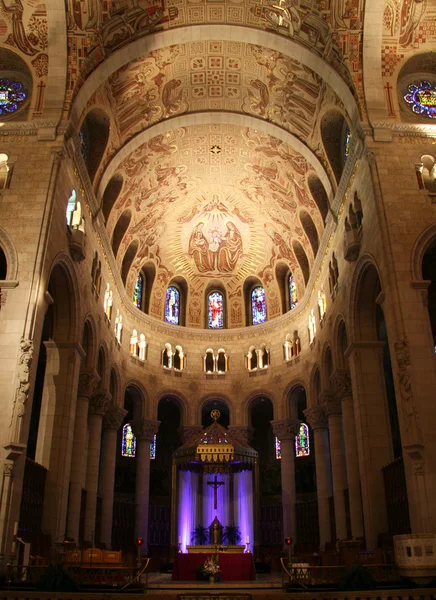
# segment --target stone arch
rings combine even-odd
[[[385,3],[378,0],[366,0],[365,5],[363,29],[363,80],[365,92],[365,100],[370,122],[383,120],[387,118],[386,102],[382,76],[382,54],[380,50],[382,46],[383,22],[383,15]]]
[[[413,247],[411,255],[411,265],[410,263],[411,279],[414,281],[422,280],[422,265],[424,256],[436,240],[436,223],[434,223],[426,228],[418,237]],[[1,237],[0,239],[0,245],[1,243]]]
[[[376,300],[382,288],[378,269],[375,259],[370,255],[366,254],[360,258],[356,266],[351,286],[349,315],[351,316],[350,324],[351,336],[352,341],[364,340],[377,340],[376,327],[376,312],[375,310]]]
[[[289,295],[288,286],[288,278],[291,271],[287,263],[280,260],[276,264],[275,269],[275,273],[277,284],[278,285],[281,304],[281,309],[282,315],[289,311],[289,303],[288,299]]]
[[[264,397],[271,401],[273,409],[273,418],[277,418],[276,414],[278,409],[277,403],[275,398],[271,391],[262,388],[254,391],[244,398],[241,404],[241,414],[245,420],[245,423],[248,424],[249,422],[250,407],[255,400],[260,397]]]
[[[96,359],[96,370],[100,377],[99,387],[102,389],[106,389],[106,382],[108,379],[109,370],[108,369],[108,349],[106,344],[103,340],[99,342]]]
[[[348,126],[347,120],[342,112],[338,108],[326,110],[320,121],[320,129],[322,142],[333,173],[335,177],[337,186],[341,178],[345,162],[343,152],[343,143],[345,131]]]
[[[313,220],[309,213],[305,210],[301,210],[299,214],[300,221],[303,228],[310,243],[313,253],[314,260],[316,258],[319,246],[319,238],[317,229]]]
[[[292,247],[300,267],[303,274],[305,285],[307,286],[310,276],[310,267],[306,252],[301,244],[298,240],[294,239],[292,242]]]
[[[67,83],[67,75],[68,57],[67,53],[68,45],[66,23],[67,19],[65,3],[60,3],[56,0],[46,0],[45,4],[46,8],[50,42],[46,51],[48,54],[48,72],[46,92],[46,98],[50,98],[50,102],[45,102],[42,120],[45,121],[49,120],[55,123],[61,120]]]
[[[23,54],[16,52],[17,47],[13,41],[14,49],[8,47],[0,47],[0,66],[2,73],[2,77],[12,83],[18,83],[22,85],[21,91],[25,92],[25,98],[16,102],[16,109],[12,112],[2,111],[2,121],[9,122],[18,120],[25,121],[27,120],[35,104],[37,93],[34,89],[34,74],[33,69],[29,68],[29,64],[22,58]]]
[[[85,318],[82,331],[82,335],[81,342],[82,348],[86,354],[83,364],[88,369],[93,369],[95,365],[96,361],[96,355],[95,351],[96,347],[96,328],[94,319],[92,314],[88,313]]]
[[[321,365],[322,372],[321,374],[322,384],[323,382],[322,388],[326,389],[330,388],[330,377],[334,371],[334,365],[333,354],[331,346],[329,342],[325,342],[322,352]]]
[[[326,191],[325,186],[319,177],[317,173],[310,171],[307,176],[307,184],[314,200],[318,208],[323,219],[325,225],[329,209],[329,200],[328,195]]]
[[[9,280],[16,280],[18,273],[18,257],[17,252],[15,246],[6,230],[0,227],[0,247],[3,251],[5,255],[6,263],[6,278]]]
[[[170,388],[162,391],[158,393],[155,397],[153,401],[152,414],[152,419],[157,419],[159,403],[166,397],[170,397],[175,400],[177,404],[180,411],[180,426],[187,425],[189,420],[188,418],[189,410],[189,403],[185,395],[184,395],[178,390]]]
[[[78,331],[79,319],[79,300],[80,296],[77,278],[72,261],[66,254],[60,253],[53,262],[48,277],[48,291],[54,301],[53,339],[57,342],[62,341],[72,341],[77,342],[80,338],[81,332]],[[62,310],[57,310],[57,305],[62,307]]]
[[[431,333],[432,353],[436,344],[436,225],[434,224],[428,228],[420,235],[413,248],[411,260],[411,266],[413,281],[413,285],[422,290],[421,293],[425,301],[429,322],[428,332]],[[426,282],[420,285],[419,281]]]
[[[91,183],[93,183],[105,152],[109,136],[110,122],[110,118],[105,109],[100,107],[94,108],[87,112],[80,126],[80,132],[81,150]]]
[[[122,407],[122,391],[121,376],[119,368],[116,363],[112,363],[110,369],[109,390],[112,395],[112,403],[118,406]],[[114,376],[114,382],[113,378]]]
[[[216,400],[222,403],[227,406],[229,413],[229,425],[235,425],[236,421],[236,411],[234,403],[227,395],[220,393],[209,393],[202,397],[199,402],[197,408],[197,423],[202,423],[202,419],[203,411],[204,407],[211,401]]]
[[[295,390],[299,388],[303,388],[305,392],[307,399],[307,383],[302,379],[293,379],[286,387],[283,393],[284,414],[283,417],[293,419],[299,418],[298,417],[295,410],[297,408],[291,406],[291,396]]]
[[[339,314],[336,319],[333,332],[333,338],[335,342],[332,347],[333,349],[333,360],[337,369],[344,369],[348,370],[348,362],[345,358],[345,352],[349,344],[348,337],[348,333],[345,319],[343,314]]]
[[[132,266],[135,257],[139,247],[139,241],[135,238],[129,245],[124,255],[121,266],[121,278],[124,286],[126,286],[128,275]]]
[[[138,395],[138,408],[140,413],[136,418],[145,418],[149,416],[147,412],[147,408],[149,408],[148,396],[147,392],[142,383],[135,379],[131,379],[124,383],[122,393],[122,398],[123,404],[126,392],[129,388],[133,388]]]
[[[425,115],[420,114],[412,111],[412,105],[406,102],[404,98],[404,90],[407,90],[409,85],[414,84],[418,84],[422,81],[427,81],[434,82],[434,75],[436,68],[436,63],[435,52],[426,48],[415,53],[411,56],[403,57],[403,63],[398,73],[396,89],[393,93],[397,95],[397,108],[399,108],[400,119],[404,122],[415,123],[431,125],[434,120]],[[398,63],[397,69],[402,64]]]
[[[115,260],[117,258],[117,254],[122,241],[127,231],[130,224],[132,218],[132,214],[130,209],[126,209],[119,217],[113,231],[112,238],[112,248]]]
[[[109,216],[114,205],[120,193],[123,186],[124,182],[123,176],[119,173],[114,173],[111,178],[106,187],[104,191],[101,203],[101,208],[105,222],[107,223]]]
[[[319,402],[319,396],[322,390],[321,377],[320,369],[316,363],[315,363],[312,368],[310,376],[308,389],[306,390],[307,394],[308,402],[308,407],[316,406]]]

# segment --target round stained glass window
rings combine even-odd
[[[0,115],[3,115],[15,112],[20,106],[20,104],[26,100],[27,94],[24,90],[22,82],[11,82],[7,79],[0,79]]]
[[[422,81],[418,84],[410,84],[407,88],[407,92],[404,96],[404,100],[411,105],[412,111],[416,114],[418,114],[432,118],[436,118],[436,89],[429,81]]]

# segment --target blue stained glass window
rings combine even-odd
[[[276,437],[275,440],[275,449],[276,459],[279,460],[281,459],[281,443],[279,439],[279,438]]]
[[[214,292],[208,295],[208,328],[224,328],[224,306],[223,295],[219,292]]]
[[[411,105],[412,110],[415,114],[419,114],[431,118],[436,118],[436,88],[429,81],[422,81],[418,84],[412,84],[407,87],[407,92],[404,96],[404,100]]]
[[[167,290],[166,296],[165,309],[165,321],[168,323],[178,325],[179,323],[180,299],[180,293],[178,289],[174,286],[170,286]]]
[[[144,279],[141,273],[139,273],[135,284],[133,295],[133,302],[137,308],[141,309],[142,307],[142,299],[143,291]]]
[[[266,322],[266,300],[265,296],[264,287],[258,286],[253,289],[251,296],[252,322],[253,325],[260,324]]]
[[[0,81],[0,115],[3,115],[14,112],[18,109],[20,104],[27,98],[27,93],[24,91],[22,82],[11,82],[7,79],[2,78]]]
[[[156,435],[154,435],[150,443],[150,459],[153,460],[156,458]]]
[[[299,432],[295,439],[296,457],[300,457],[309,456],[310,452],[309,437],[309,431],[308,427],[305,423],[301,423]]]
[[[290,309],[291,309],[295,308],[298,304],[297,287],[295,281],[295,280],[292,274],[291,275],[290,273],[288,282],[289,284],[289,303]]]
[[[132,426],[128,423],[124,425],[122,432],[122,457],[129,457],[134,458],[136,454],[136,437],[133,433]]]
[[[348,159],[350,148],[351,139],[352,135],[347,125],[344,138],[344,145],[343,149],[344,163]]]

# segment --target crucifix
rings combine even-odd
[[[208,485],[214,488],[214,508],[216,511],[217,507],[217,490],[219,486],[224,485],[225,482],[221,481],[221,482],[217,480],[217,476],[215,473],[214,480],[212,481],[207,482],[207,486]]]

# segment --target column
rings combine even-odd
[[[94,387],[100,379],[95,371],[89,371],[80,373],[79,381],[74,432],[73,447],[71,463],[70,484],[67,529],[67,537],[72,538],[77,544],[79,541],[79,532],[82,490],[85,486],[85,454],[88,426],[87,422],[88,418],[88,406],[89,400],[93,393]]]
[[[345,450],[350,513],[351,529],[352,538],[364,538],[363,521],[359,461],[354,414],[350,374],[346,371],[341,371],[337,370],[333,374],[330,379],[333,388],[342,404],[342,418]]]
[[[332,391],[326,391],[321,394],[322,400],[328,420],[329,435],[333,490],[335,515],[336,537],[342,540],[347,539],[346,509],[344,492],[347,488],[347,478],[345,452],[343,434],[342,414],[340,401]]]
[[[345,354],[349,360],[352,386],[352,390],[360,475],[366,547],[371,550],[376,547],[378,534],[388,530],[387,514],[382,467],[393,460],[393,456],[390,427],[388,417],[385,382],[382,362],[383,342],[372,341],[351,343]]]
[[[80,363],[83,356],[83,351],[79,345],[74,343],[57,343],[51,342],[44,342],[47,350],[47,361],[41,410],[35,461],[47,468],[43,517],[43,530],[51,534],[53,543],[64,539],[66,528],[66,522],[75,420]]]
[[[323,408],[319,406],[315,406],[305,410],[304,413],[314,433],[315,459],[317,491],[319,523],[320,545],[320,549],[324,549],[327,542],[331,541],[331,525],[329,505],[329,499],[332,495],[331,472],[329,444],[326,413]]]
[[[150,459],[150,443],[153,436],[157,433],[160,423],[159,421],[143,419],[138,419],[132,423],[132,428],[136,438],[136,493],[135,500],[136,506],[135,533],[136,537],[141,537],[144,541],[144,553],[147,554],[148,550],[148,533],[149,499]]]
[[[103,420],[103,429],[101,453],[101,458],[100,491],[102,498],[101,529],[100,536],[100,541],[105,544],[107,549],[111,549],[114,495],[114,484],[117,449],[117,433],[122,424],[127,411],[117,406],[112,406],[106,413]]]
[[[100,458],[102,423],[103,417],[107,409],[110,399],[110,394],[104,391],[99,391],[91,397],[89,402],[88,423],[88,430],[89,434],[88,443],[88,451],[86,473],[86,489],[87,493],[86,500],[85,518],[84,533],[84,540],[94,543],[95,537],[95,527]]]
[[[284,419],[271,422],[275,436],[280,440],[281,448],[281,472],[282,494],[283,518],[283,533],[284,537],[291,536],[295,544],[296,538],[296,526],[295,509],[296,495],[295,472],[295,438],[299,429],[299,421],[294,419]]]

